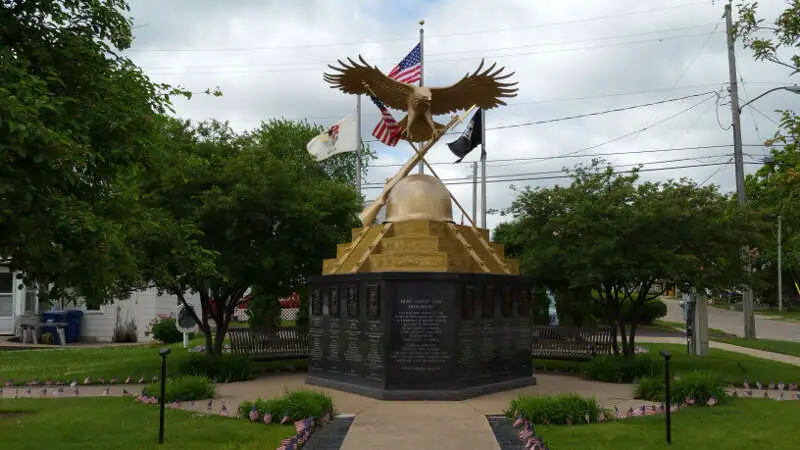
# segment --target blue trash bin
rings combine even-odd
[[[43,322],[46,323],[50,321],[55,322],[67,322],[67,314],[62,311],[43,312]],[[54,344],[61,345],[60,339],[58,335],[58,331],[56,327],[44,327],[42,330],[43,333],[50,333],[52,337]],[[65,330],[65,340],[66,338],[66,328]]]
[[[83,313],[83,311],[79,310],[71,310],[66,312],[66,317],[67,327],[65,331],[65,338],[67,343],[77,342],[80,340],[81,330],[81,324]]]

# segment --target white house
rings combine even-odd
[[[172,295],[159,296],[154,288],[132,293],[130,298],[88,310],[85,305],[69,306],[64,309],[79,309],[84,311],[81,327],[81,340],[93,342],[112,342],[115,326],[124,325],[131,321],[136,325],[137,337],[140,342],[150,340],[149,323],[159,314],[175,313],[178,302],[177,297]],[[19,318],[23,316],[41,313],[36,290],[22,285],[16,277],[18,273],[10,271],[7,266],[0,265],[0,335],[18,335]],[[187,302],[199,310],[199,295],[187,295]]]

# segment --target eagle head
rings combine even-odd
[[[418,86],[414,86],[412,97],[412,102],[417,105],[421,104],[430,105],[432,98],[432,93],[430,88]]]

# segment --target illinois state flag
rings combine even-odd
[[[307,144],[307,151],[318,161],[326,159],[336,154],[345,152],[356,151],[360,143],[356,119],[356,115],[352,114],[344,118],[333,125],[326,131],[318,135]]]

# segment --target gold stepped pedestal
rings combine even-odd
[[[519,274],[519,260],[505,258],[503,245],[489,242],[489,231],[446,222],[423,219],[381,224],[352,230],[353,242],[338,245],[336,258],[324,260],[323,275],[372,272],[431,272]]]

